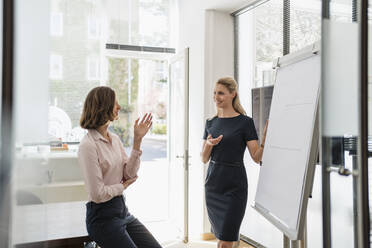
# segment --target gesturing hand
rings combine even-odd
[[[269,120],[266,120],[265,127],[264,128],[264,132],[261,143],[262,144],[263,144],[264,146],[266,137],[268,125]]]
[[[133,178],[131,178],[123,182],[122,184],[124,187],[124,189],[126,189],[133,183],[137,180],[138,176],[137,176]]]
[[[134,128],[134,138],[141,139],[143,138],[151,127],[152,125],[152,117],[151,113],[146,113],[142,119],[143,120],[139,121],[141,119],[139,118],[135,121]]]
[[[213,137],[209,134],[207,138],[207,144],[211,146],[214,146],[219,144],[219,143],[222,139],[223,135],[220,135],[216,138],[211,138]]]

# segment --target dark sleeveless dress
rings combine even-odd
[[[212,228],[212,232],[219,240],[228,241],[235,241],[239,240],[239,230],[245,212],[247,201],[248,188],[246,171],[244,166],[243,159],[246,148],[246,142],[252,140],[258,140],[257,134],[254,125],[253,119],[244,115],[239,116],[228,118],[220,118],[216,117],[206,121],[204,137],[205,140],[210,133],[214,139],[222,134],[223,138],[219,144],[213,147],[205,183],[205,189],[206,205],[209,218]]]

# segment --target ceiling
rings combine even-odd
[[[187,1],[188,5],[191,2],[195,3],[195,7],[197,6],[202,9],[213,9],[221,11],[230,12],[232,12],[245,6],[251,3],[257,1],[255,0],[183,0]]]

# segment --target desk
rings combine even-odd
[[[86,213],[85,202],[80,201],[78,202],[71,202],[55,203],[32,205],[16,206],[13,211],[13,243],[17,248],[46,247],[52,248],[53,247],[83,247],[83,242],[89,241],[87,234],[85,223],[85,215]]]

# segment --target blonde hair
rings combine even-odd
[[[246,113],[240,102],[239,96],[238,93],[238,85],[236,81],[231,77],[223,77],[225,78],[220,78],[216,83],[217,86],[219,84],[225,86],[230,93],[231,93],[235,92],[236,94],[234,98],[233,99],[232,104],[235,111],[243,115],[246,115]],[[218,111],[217,114],[215,115],[218,115]]]

